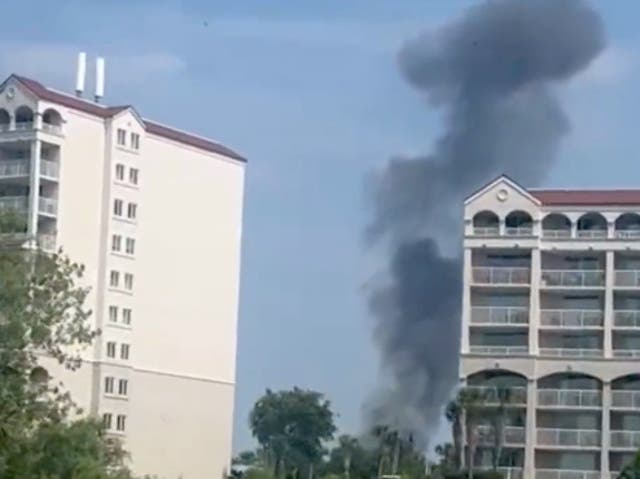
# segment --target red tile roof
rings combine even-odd
[[[633,206],[640,205],[640,190],[529,190],[530,194],[539,200],[542,204],[550,206],[598,206],[602,205],[613,206]]]
[[[41,99],[103,118],[109,118],[122,111],[132,107],[128,105],[108,107],[48,89],[37,81],[13,74],[12,76],[36,96]],[[213,141],[143,119],[147,133],[162,137],[200,149],[222,155],[239,161],[246,162],[245,158],[233,150]]]

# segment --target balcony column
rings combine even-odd
[[[610,439],[610,419],[611,397],[611,382],[603,382],[602,399],[602,418],[601,429],[602,433],[601,444],[601,477],[609,477],[609,467],[610,469],[609,461]]]
[[[540,294],[539,290],[541,278],[541,250],[535,247],[531,252],[531,263],[530,288],[529,321],[528,339],[529,355],[538,355],[538,331],[540,319]]]
[[[16,124],[15,118],[15,114],[10,114],[9,130],[11,131],[15,130]]]
[[[605,294],[603,334],[603,350],[605,358],[612,358],[612,332],[614,316],[614,303],[613,293],[615,278],[615,256],[613,251],[607,251],[606,254],[605,277]]]
[[[536,433],[536,419],[537,397],[537,384],[535,379],[528,379],[527,388],[526,426],[525,435],[524,475],[525,478],[535,478],[535,455]]]
[[[505,236],[506,234],[506,222],[504,218],[500,218],[499,223],[499,235],[501,236]]]
[[[39,200],[40,178],[41,144],[41,140],[35,140],[31,142],[30,151],[30,179],[28,225],[28,234],[31,240],[36,241],[38,222]]]
[[[467,247],[464,250],[463,279],[462,309],[461,328],[461,353],[469,353],[470,348],[469,341],[469,329],[471,321],[471,291],[470,287],[472,280],[473,271],[472,270],[472,249]]]

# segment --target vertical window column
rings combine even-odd
[[[524,475],[527,478],[535,478],[535,454],[537,438],[537,427],[536,423],[537,403],[537,395],[538,391],[536,379],[528,379],[527,386],[526,426],[525,433]]]
[[[609,477],[609,468],[610,432],[610,418],[611,396],[611,383],[607,381],[602,383],[602,397],[601,440],[601,477]]]
[[[471,284],[473,275],[472,258],[472,248],[464,248],[464,260],[463,269],[464,273],[463,282],[462,314],[461,335],[461,350],[462,354],[469,353],[470,348],[469,341],[470,332],[471,300]]]
[[[39,204],[40,177],[41,147],[41,140],[34,140],[30,146],[30,183],[28,223],[28,233],[30,237],[34,239],[37,233]]]
[[[612,251],[606,251],[605,276],[605,292],[603,342],[603,350],[605,358],[612,358],[612,331],[614,319],[614,299],[613,295],[615,279],[615,253]]]
[[[531,253],[530,301],[529,308],[530,309],[529,320],[528,343],[529,355],[537,355],[539,351],[538,336],[540,317],[540,293],[541,271],[541,252],[539,248],[532,248]]]

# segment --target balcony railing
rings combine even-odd
[[[528,308],[524,307],[472,307],[471,314],[471,324],[478,324],[505,325],[527,325],[529,321],[529,312]]]
[[[544,270],[542,273],[542,285],[549,287],[602,287],[605,283],[605,272],[602,270]]]
[[[610,444],[612,448],[629,449],[637,450],[640,446],[640,431],[628,431],[612,430],[610,434]]]
[[[479,284],[515,285],[520,285],[529,284],[530,280],[530,269],[525,267],[474,267],[472,271],[473,278],[473,282]]]
[[[21,213],[25,213],[28,209],[28,198],[25,196],[9,196],[5,197],[0,197],[0,209],[5,210],[12,210]]]
[[[640,310],[616,310],[614,313],[614,327],[627,328],[636,328],[640,329]]]
[[[42,122],[42,130],[49,133],[60,135],[62,131],[61,126],[48,123]]]
[[[615,273],[615,286],[626,287],[640,287],[640,270],[616,270]]]
[[[599,448],[601,444],[601,432],[597,430],[565,429],[537,428],[537,444],[544,446],[573,447]]]
[[[580,358],[601,357],[603,356],[603,349],[587,348],[555,348],[541,347],[539,351],[541,356],[566,357]]]
[[[543,238],[550,239],[562,239],[571,238],[572,234],[571,229],[544,229],[543,232]]]
[[[640,409],[640,391],[636,390],[611,390],[611,408],[632,409]]]
[[[484,401],[485,405],[499,405],[500,403],[504,403],[512,405],[526,405],[527,399],[527,388],[525,387],[512,386],[499,388],[494,386],[467,386],[466,389],[476,392]]]
[[[46,215],[51,216],[55,216],[57,211],[57,201],[52,198],[43,197],[39,197],[39,212]]]
[[[536,469],[535,479],[601,479],[601,475],[600,471],[585,471],[562,469]]]
[[[630,230],[616,230],[615,233],[615,237],[619,239],[635,240],[640,239],[640,230],[628,229]]]
[[[501,474],[503,479],[524,479],[523,467],[498,467],[497,469]],[[480,470],[485,471],[493,470],[492,466],[485,466],[477,468]]]
[[[9,160],[7,161],[0,161],[0,177],[4,178],[8,178],[23,177],[28,176],[30,169],[29,160]]]
[[[488,237],[495,237],[500,236],[500,230],[499,226],[473,226],[473,233],[475,236]]]
[[[505,446],[514,446],[523,445],[525,442],[525,428],[523,427],[506,426],[503,430],[503,439],[502,444]],[[477,427],[478,437],[478,442],[481,444],[486,444],[490,445],[495,443],[495,427],[488,425],[482,425]]]
[[[518,227],[505,227],[505,234],[508,236],[524,237],[529,236],[533,236],[533,228],[530,226],[522,226]]]
[[[528,353],[528,346],[492,346],[474,345],[470,345],[470,351],[472,354],[491,355],[507,356],[512,355],[523,355]]]
[[[602,404],[602,396],[601,391],[595,390],[582,390],[560,389],[538,389],[538,407],[583,408],[599,408]]]
[[[595,229],[591,230],[577,230],[576,235],[577,233],[577,238],[584,239],[605,239],[608,235],[608,231],[605,229]]]
[[[23,131],[32,130],[34,127],[34,123],[31,121],[28,121],[24,122],[16,122],[15,125],[15,130],[19,131]]]
[[[634,358],[632,359],[640,358],[640,349],[613,349],[613,355],[614,357],[623,358]]]
[[[541,325],[555,327],[566,328],[603,327],[604,315],[603,311],[595,310],[541,310]]]
[[[42,234],[38,236],[38,240],[37,240],[39,248],[47,252],[54,252],[56,249],[56,239],[55,235]]]
[[[40,175],[47,178],[57,179],[59,175],[59,167],[58,163],[47,160],[42,159],[40,166]]]

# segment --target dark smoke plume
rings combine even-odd
[[[425,445],[430,431],[435,427],[457,380],[461,294],[461,244],[462,204],[465,196],[503,172],[528,186],[539,185],[554,162],[560,141],[570,126],[552,88],[584,69],[605,46],[601,18],[581,0],[492,0],[469,9],[458,21],[406,44],[398,56],[401,70],[408,82],[426,95],[432,106],[444,112],[446,129],[429,156],[393,158],[372,182],[374,217],[367,234],[370,240],[391,245],[392,250],[387,281],[371,292],[370,307],[376,318],[375,338],[381,348],[383,368],[393,381],[389,388],[374,395],[365,407],[370,423],[386,423],[411,433]]]

